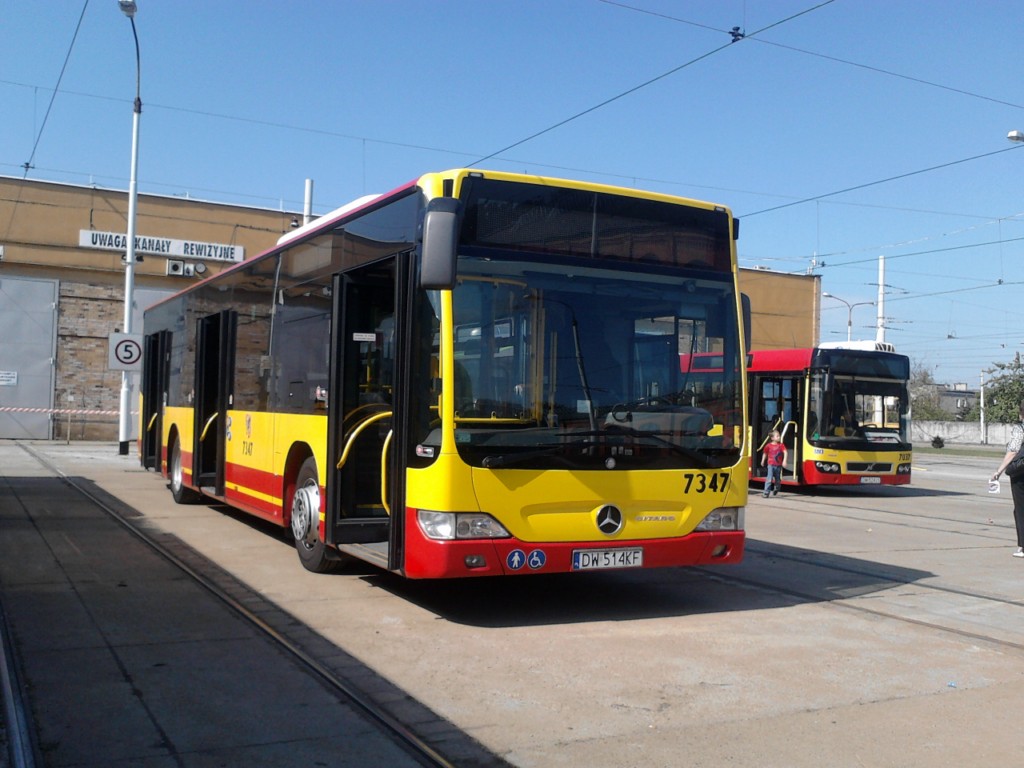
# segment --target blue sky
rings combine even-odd
[[[320,214],[366,193],[386,191],[427,171],[469,165],[635,186],[727,204],[741,220],[740,264],[804,274],[816,263],[824,290],[852,304],[877,299],[878,256],[886,256],[886,338],[942,382],[977,385],[983,370],[1011,359],[1024,345],[1019,309],[1024,292],[1024,152],[1005,138],[1009,130],[1024,129],[1024,74],[1019,53],[1024,21],[1019,4],[1007,1],[789,0],[593,0],[310,2],[137,0],[143,108],[139,168],[139,192],[301,210],[305,178],[314,179],[314,211]],[[130,24],[114,0],[54,0],[48,4],[5,2],[0,30],[0,174],[49,180],[127,189],[136,62]],[[849,309],[840,301],[822,299],[822,341],[845,340]],[[875,307],[853,308],[854,337],[874,338]],[[733,26],[746,36],[731,43]]]

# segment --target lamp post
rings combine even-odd
[[[848,307],[847,340],[849,343],[852,339],[852,311],[854,307],[864,305],[873,305],[876,303],[871,301],[851,303],[828,292],[823,292],[822,296],[839,301]]]
[[[125,285],[123,333],[128,334],[132,333],[133,296],[134,290],[136,216],[139,129],[142,106],[140,95],[140,56],[138,39],[134,19],[137,8],[135,0],[118,0],[120,9],[130,20],[135,44],[136,62],[136,92],[133,108],[132,148],[127,221],[127,244],[124,258],[125,268]],[[131,433],[131,372],[122,370],[119,415],[119,455],[127,455]]]

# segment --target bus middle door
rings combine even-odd
[[[227,414],[232,402],[237,313],[230,309],[200,318],[197,322],[196,368],[194,414],[194,426],[193,483],[205,492],[217,496],[224,496],[227,425]]]

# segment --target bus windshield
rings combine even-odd
[[[490,250],[486,256],[462,256],[459,266],[459,283],[453,292],[455,431],[457,450],[468,464],[485,467],[607,469],[725,467],[738,462],[743,437],[737,301],[729,274],[644,268],[575,259],[537,261],[498,257]],[[681,356],[714,352],[724,364],[715,372],[694,377],[680,367]]]
[[[808,432],[811,440],[832,444],[853,441],[874,443],[909,444],[907,411],[909,400],[906,381],[852,375],[832,374],[822,371],[811,374],[811,412]]]

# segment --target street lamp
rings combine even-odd
[[[1012,142],[1024,142],[1024,132],[1017,130],[1012,130],[1007,134],[1007,139]]]
[[[134,19],[137,8],[135,0],[118,0],[120,9],[130,20],[135,44],[136,62],[136,92],[133,108],[132,148],[128,205],[127,238],[126,252],[124,257],[125,269],[125,287],[123,333],[129,335],[132,331],[132,319],[134,286],[137,189],[138,150],[140,118],[142,109],[140,94],[140,56],[138,39]],[[127,455],[129,446],[131,431],[131,372],[122,370],[119,416],[119,455]]]
[[[852,339],[852,311],[854,307],[864,305],[876,305],[873,301],[851,303],[828,292],[823,292],[822,296],[839,301],[848,307],[847,340],[849,343]]]

